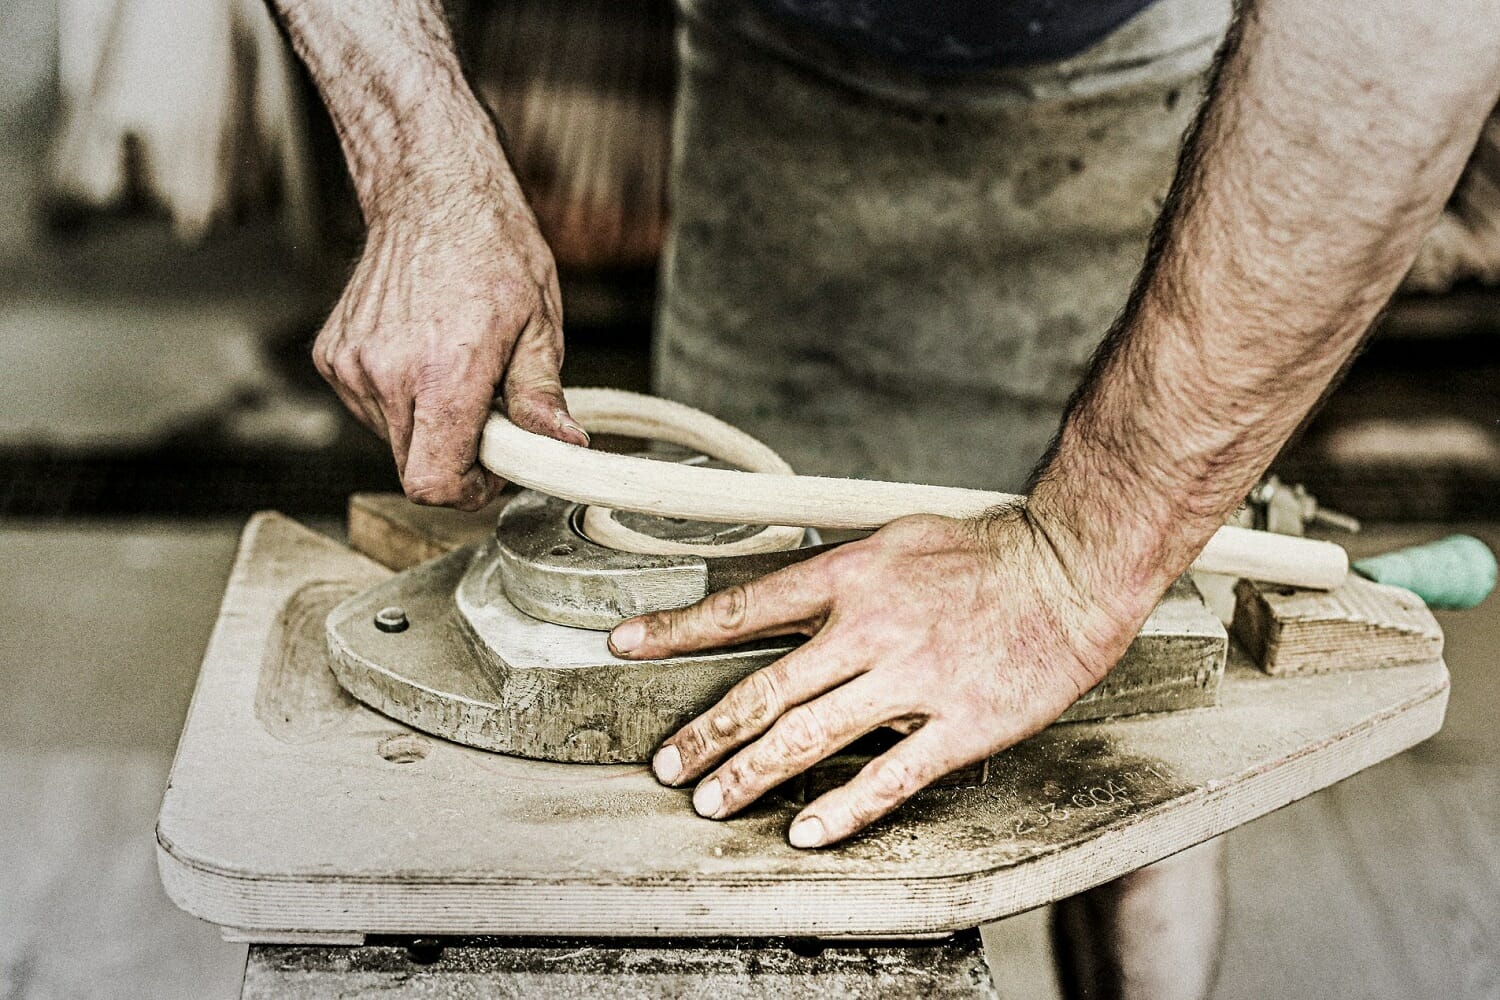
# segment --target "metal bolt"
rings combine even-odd
[[[398,633],[406,630],[409,626],[409,621],[404,609],[399,606],[389,606],[378,611],[374,617],[374,624],[380,631],[388,633]]]
[[[1325,508],[1319,507],[1312,514],[1309,519],[1311,523],[1315,523],[1335,529],[1351,533],[1359,533],[1362,526],[1360,521],[1352,516]]]
[[[1265,478],[1252,489],[1248,497],[1248,503],[1262,506],[1268,503],[1281,486],[1280,480],[1274,474]]]

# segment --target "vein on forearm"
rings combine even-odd
[[[345,153],[360,201],[368,217],[373,207],[392,197],[391,192],[422,180],[424,174],[467,175],[472,182],[510,181],[494,124],[466,81],[440,0],[401,0],[387,4],[349,3],[338,0],[268,0],[299,56],[306,64],[324,100]]]
[[[1497,61],[1482,43],[1500,19],[1491,2],[1422,7],[1333,0],[1268,0],[1244,6],[1216,61],[1206,102],[1188,138],[1140,278],[1123,314],[1097,352],[1035,485],[1036,497],[1059,508],[1084,549],[1108,553],[1111,582],[1136,595],[1165,587],[1239,501],[1346,361],[1400,279],[1455,182],[1497,92]]]

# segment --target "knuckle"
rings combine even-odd
[[[871,545],[887,556],[895,556],[914,547],[929,543],[939,533],[945,534],[956,522],[933,515],[910,515],[891,522],[869,538]]]
[[[819,568],[823,575],[823,583],[830,589],[834,587],[844,578],[858,578],[864,576],[872,568],[874,560],[874,551],[869,539],[845,544],[829,553],[829,558]]]
[[[508,396],[514,398],[514,404],[536,410],[548,412],[565,407],[565,400],[559,379],[555,373],[542,373],[538,374],[516,374],[507,383]]]
[[[749,597],[746,588],[741,585],[734,585],[711,596],[706,604],[710,624],[720,632],[733,632],[742,628],[748,618]]]
[[[326,379],[332,380],[333,375],[333,368],[329,349],[323,337],[319,337],[311,351],[311,359],[318,372]]]
[[[401,380],[402,372],[402,365],[400,361],[385,351],[366,349],[358,351],[358,363],[372,383],[380,387],[393,386]]]
[[[561,331],[547,322],[534,323],[526,326],[519,334],[515,344],[512,361],[517,387],[534,388],[545,388],[556,384],[563,354]]]
[[[706,725],[700,720],[684,728],[671,742],[678,748],[685,766],[690,766],[693,762],[703,759],[707,754],[712,741],[705,731]]]
[[[652,616],[646,620],[648,633],[660,643],[671,649],[677,649],[691,640],[691,634],[686,621],[686,616],[669,612]]]
[[[672,611],[652,612],[637,616],[644,628],[646,641],[649,647],[654,650],[664,646],[670,646],[673,636]]]
[[[722,710],[717,710],[708,718],[707,729],[710,739],[715,742],[731,740],[736,738],[741,728],[733,712]]]
[[[806,706],[799,706],[786,714],[778,725],[780,741],[790,755],[801,758],[820,752],[825,745],[827,732],[821,718],[815,710]]]
[[[781,704],[781,690],[777,677],[770,667],[750,675],[744,682],[738,702],[746,722],[757,729],[765,729],[779,712]]]
[[[415,504],[433,506],[447,505],[464,500],[459,482],[454,478],[435,476],[422,476],[409,479],[403,484],[405,496]]]
[[[768,763],[759,759],[756,754],[748,752],[736,755],[720,769],[719,777],[726,792],[733,791],[737,797],[743,794],[753,794],[759,785],[764,772],[769,770]]]
[[[734,756],[720,768],[719,774],[728,798],[738,805],[758,797],[769,788],[777,784],[786,777],[787,761],[785,757],[757,744]]]
[[[914,766],[902,756],[894,756],[885,760],[875,762],[872,766],[869,783],[870,799],[877,808],[885,809],[905,800],[917,792],[921,786],[920,776]]]
[[[351,353],[340,351],[333,354],[329,360],[329,364],[333,379],[343,386],[350,387],[356,386],[362,381],[360,368],[357,360]]]

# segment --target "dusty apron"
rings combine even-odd
[[[1049,441],[1091,352],[1124,302],[1200,91],[1201,78],[1229,18],[1228,0],[1162,0],[1083,53],[1062,62],[936,80],[828,44],[768,17],[743,0],[684,0],[680,94],[676,111],[670,233],[659,312],[654,375],[658,392],[715,413],[767,441],[799,471],[1018,490]]]

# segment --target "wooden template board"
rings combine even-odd
[[[845,845],[813,853],[792,849],[783,835],[798,803],[774,796],[729,822],[706,821],[693,814],[687,791],[660,787],[643,767],[550,764],[500,756],[423,736],[363,706],[341,691],[327,667],[322,618],[344,596],[388,577],[390,571],[278,514],[261,514],[248,525],[198,683],[158,822],[159,865],[168,894],[183,908],[251,940],[358,941],[363,934],[670,936],[909,936],[967,928],[1083,891],[1244,823],[1397,753],[1437,731],[1446,705],[1449,678],[1441,659],[1378,670],[1272,678],[1232,655],[1217,707],[1057,726],[994,758],[986,786],[937,791]]]

